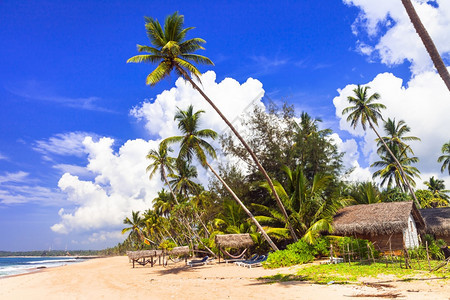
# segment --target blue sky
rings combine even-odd
[[[163,20],[169,14],[178,11],[185,16],[185,26],[195,26],[188,37],[201,37],[207,41],[203,53],[215,62],[215,67],[201,67],[202,72],[211,70],[211,87],[229,77],[238,82],[239,91],[252,99],[263,89],[266,98],[260,100],[289,101],[299,110],[320,118],[339,135],[336,139],[348,154],[348,167],[356,167],[365,176],[371,172],[368,167],[374,159],[373,136],[349,129],[343,122],[339,112],[354,83],[369,84],[382,94],[391,95],[386,101],[392,104],[389,114],[406,119],[413,130],[426,129],[423,133],[435,147],[421,147],[418,152],[426,161],[435,157],[444,141],[449,140],[448,131],[436,129],[450,125],[442,111],[447,109],[448,95],[434,72],[420,43],[404,15],[401,7],[384,0],[375,5],[356,0],[334,1],[266,1],[260,2],[234,1],[4,1],[0,2],[1,32],[0,71],[0,250],[64,249],[97,249],[116,244],[120,239],[118,233],[122,217],[127,210],[148,206],[156,189],[161,187],[160,183],[149,183],[149,187],[136,187],[136,193],[129,195],[114,183],[139,176],[145,178],[145,158],[142,167],[133,175],[125,173],[141,164],[131,156],[148,151],[167,129],[153,123],[179,102],[165,91],[183,91],[183,85],[171,78],[152,88],[145,85],[145,78],[153,66],[142,64],[125,64],[127,59],[136,54],[136,44],[148,44],[144,26],[144,15]],[[449,32],[450,7],[442,1],[416,2],[418,10],[436,33],[436,44],[449,64],[450,40],[440,32]],[[423,168],[423,181],[430,175],[440,176],[450,184],[449,178],[440,174],[436,163]],[[104,215],[104,203],[96,202],[97,196],[108,202],[110,218],[117,217],[119,221],[109,221]],[[90,226],[83,226],[83,211],[92,216]],[[223,99],[224,107],[233,106],[234,100]],[[427,111],[431,106],[443,106],[441,110]],[[168,106],[154,106],[165,99]],[[423,129],[419,120],[426,120],[428,125]],[[223,93],[229,92],[223,84],[219,89]],[[421,117],[413,118],[417,111],[424,113]],[[119,169],[108,170],[115,162]],[[197,97],[186,91],[186,98]],[[116,178],[122,169],[124,178]],[[434,89],[422,86],[425,81]],[[425,95],[415,101],[416,95]]]

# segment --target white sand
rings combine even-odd
[[[381,294],[388,293],[399,294],[399,299],[450,299],[450,287],[447,281],[438,279],[418,280],[407,282],[387,282],[394,287],[386,288],[379,288],[357,285],[317,285],[304,282],[290,282],[266,284],[256,278],[262,276],[280,274],[296,273],[297,268],[287,268],[272,270],[266,270],[262,268],[249,269],[231,265],[219,264],[189,268],[184,263],[170,264],[166,267],[158,265],[132,268],[127,257],[112,257],[91,260],[77,264],[60,267],[25,275],[0,279],[0,299],[61,299],[65,300],[74,299],[326,299],[351,299],[358,294]],[[372,282],[384,282],[387,278],[382,279],[371,279]],[[377,299],[375,298],[359,297],[355,299]]]

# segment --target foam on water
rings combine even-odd
[[[23,274],[31,272],[39,268],[48,268],[72,264],[83,260],[73,258],[65,257],[0,257],[0,277]]]

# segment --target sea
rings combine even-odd
[[[49,268],[71,264],[77,263],[85,260],[72,257],[0,257],[0,278],[15,275],[24,274],[38,270],[38,269]]]

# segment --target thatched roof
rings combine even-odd
[[[427,231],[434,234],[439,235],[443,235],[450,236],[450,207],[442,207],[444,208],[439,208],[421,209],[420,212],[424,219],[427,226]]]
[[[247,247],[253,245],[253,241],[251,237],[248,233],[244,234],[235,234],[217,235],[215,236],[215,240],[216,244],[221,246],[222,247],[238,248]]]
[[[333,234],[342,235],[352,235],[356,234],[363,235],[381,235],[397,233],[401,233],[408,225],[408,219],[410,214],[412,214],[418,228],[421,229],[425,227],[424,221],[415,205],[411,202],[390,202],[388,203],[379,203],[373,204],[357,205],[346,207],[338,211],[334,218],[333,226],[334,230]]]
[[[154,257],[159,256],[163,254],[163,251],[161,250],[141,250],[139,251],[127,251],[127,255],[132,259],[137,259],[149,257]]]
[[[189,250],[190,251],[188,246],[178,246],[180,247],[175,247],[171,250],[167,252],[169,256],[170,255],[177,255],[175,256],[185,255],[189,254]]]

